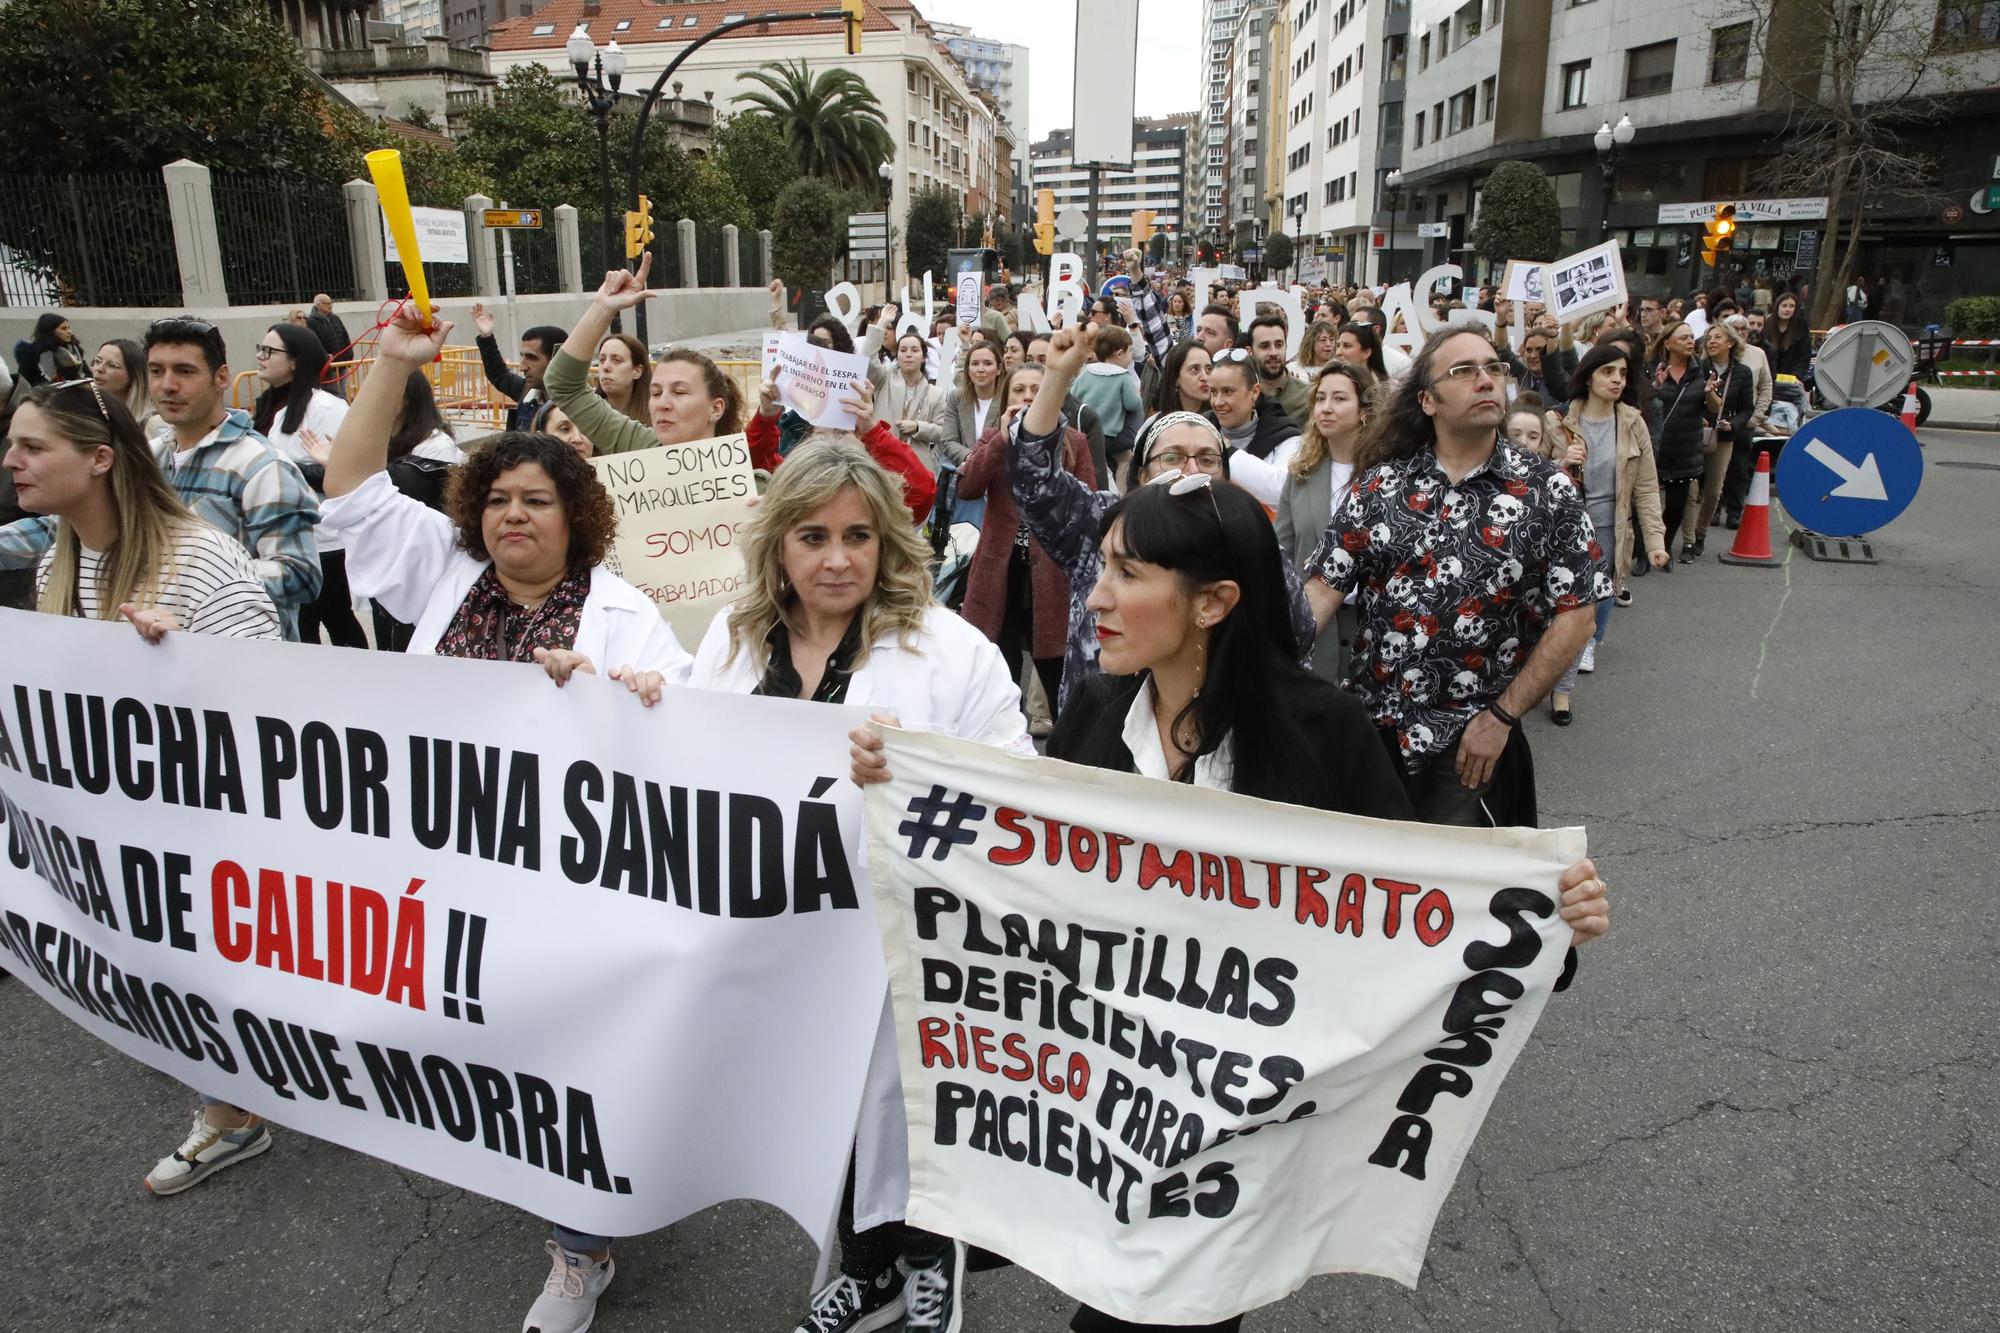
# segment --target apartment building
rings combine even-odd
[[[1224,239],[1227,231],[1230,122],[1231,54],[1236,25],[1249,0],[1203,0],[1201,32],[1204,45],[1203,74],[1200,193],[1201,213],[1197,223],[1202,235],[1218,242]]]
[[[1029,144],[1028,117],[1030,86],[1030,48],[978,36],[965,26],[934,22],[932,26],[952,56],[959,61],[972,88],[989,93],[999,117],[1008,128],[1014,145],[1017,169],[1025,169],[1026,148]]]
[[[1270,178],[1266,152],[1273,127],[1270,122],[1272,70],[1271,30],[1278,11],[1277,0],[1250,0],[1239,15],[1229,46],[1225,141],[1223,147],[1225,225],[1228,243],[1238,250],[1253,245],[1267,231],[1265,195]]]
[[[1469,240],[1485,175],[1502,159],[1529,159],[1550,175],[1563,213],[1566,246],[1591,244],[1607,233],[1620,239],[1632,287],[1661,291],[1688,290],[1698,275],[1680,256],[1689,226],[1661,223],[1662,206],[1785,195],[1774,172],[1785,143],[1787,93],[1756,47],[1750,12],[1711,0],[1411,0],[1405,50],[1401,226],[1406,234],[1419,221],[1443,225],[1444,235],[1423,240],[1417,263],[1470,259]],[[1946,120],[1921,132],[1921,148],[1937,157],[1939,190],[1953,202],[1885,198],[1866,201],[1860,271],[1886,280],[1885,317],[1912,325],[1935,320],[1954,295],[2000,289],[2000,210],[1985,212],[1986,184],[2000,178],[1993,128],[2000,116],[2000,5],[1981,0],[1912,0],[1895,15],[1920,40],[1951,44],[1953,59],[1939,62],[1922,88],[1945,99]],[[1802,203],[1786,218],[1742,227],[1731,262],[1739,278],[1789,279],[1809,264],[1826,223]],[[1605,173],[1593,137],[1628,117],[1634,130],[1612,174]],[[1760,0],[1803,37],[1819,10],[1798,0]],[[1796,49],[1817,53],[1819,44],[1808,39]]]
[[[1170,232],[1175,246],[1186,229],[1186,183],[1189,177],[1189,155],[1198,130],[1196,116],[1192,114],[1156,119],[1136,118],[1133,128],[1134,164],[1131,171],[1102,170],[1099,180],[1099,245],[1110,247],[1122,245],[1132,232],[1132,214],[1139,209],[1153,210],[1155,229]],[[1057,212],[1071,206],[1088,209],[1089,172],[1073,162],[1074,132],[1063,128],[1031,146],[1032,188],[1053,190]]]
[[[1280,223],[1301,240],[1307,275],[1335,282],[1378,281],[1381,263],[1371,244],[1376,195],[1378,146],[1391,113],[1384,104],[1385,27],[1392,6],[1389,0],[1290,0],[1278,18],[1287,43],[1286,92],[1275,133],[1284,145],[1283,173],[1278,188]]]
[[[913,3],[871,2],[866,6],[861,55],[847,56],[841,24],[821,21],[782,21],[735,30],[694,52],[675,74],[691,99],[712,94],[717,108],[729,110],[733,96],[756,86],[742,83],[743,74],[774,62],[802,58],[815,67],[848,69],[863,80],[880,102],[897,145],[889,205],[900,220],[916,190],[941,185],[958,193],[968,213],[983,214],[1008,197],[1009,181],[1001,169],[995,107],[971,86],[962,67]],[[689,41],[754,11],[742,2],[657,4],[652,0],[549,0],[531,16],[503,21],[490,34],[492,68],[497,75],[518,64],[538,63],[565,77],[571,70],[562,48],[579,24],[599,47],[614,39],[629,57],[624,92],[640,95]]]

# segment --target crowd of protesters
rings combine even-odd
[[[1198,304],[1193,284],[1148,271],[1135,250],[1075,318],[1034,319],[1012,290],[993,290],[977,323],[912,328],[894,308],[809,323],[809,338],[876,363],[849,399],[852,430],[818,430],[785,407],[774,379],[752,399],[699,351],[651,352],[612,323],[647,298],[646,269],[611,272],[572,326],[526,329],[510,366],[483,308],[468,312],[490,382],[509,401],[502,431],[462,442],[441,417],[424,370],[456,329],[452,311],[425,327],[406,306],[377,330],[367,374],[343,379],[328,369],[351,344],[330,308],[272,324],[253,349],[264,386],[252,412],[228,406],[229,352],[213,323],[175,316],[86,355],[65,318],[44,318],[8,393],[0,568],[15,573],[14,603],[53,614],[127,620],[150,641],[181,631],[517,662],[562,683],[601,673],[650,706],[672,685],[865,706],[882,718],[1077,763],[1332,811],[1449,825],[1534,825],[1537,793],[1522,719],[1551,698],[1562,722],[1634,562],[1668,570],[1674,537],[1697,553],[1708,514],[1730,521],[1743,496],[1730,444],[1757,433],[1799,326],[1781,305],[1753,332],[1716,299],[1703,338],[1653,301],[1651,322],[1556,327],[1533,311],[1522,345],[1458,324],[1394,347],[1377,292],[1321,289],[1296,308],[1223,285]],[[742,432],[766,487],[742,534],[746,593],[684,646],[644,595],[604,566],[616,511],[588,458]],[[902,1224],[903,1145],[865,1113],[841,1218],[841,1264],[797,1325],[805,1333],[961,1329],[968,1247]],[[153,1194],[175,1195],[271,1146],[262,1117],[206,1095],[184,1141],[146,1176]],[[524,1328],[579,1333],[614,1274],[613,1241],[553,1222],[547,1277]],[[1562,914],[1581,943],[1609,926],[1605,884],[1584,860],[1565,873]],[[886,777],[878,734],[853,734],[855,781]],[[868,1077],[897,1101],[895,1066],[879,1056]],[[1083,1308],[1074,1329],[1140,1328]]]

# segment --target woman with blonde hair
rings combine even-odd
[[[715,618],[696,655],[689,684],[714,690],[868,707],[881,719],[1032,754],[1015,683],[996,649],[979,631],[932,601],[927,546],[907,522],[901,484],[849,435],[817,435],[792,451],[742,533],[747,595]],[[903,1101],[885,995],[839,1226],[842,1243],[840,1272],[813,1296],[802,1327],[885,1327],[909,1312],[912,1327],[954,1299],[962,1283],[966,1249],[960,1242],[908,1227],[901,1221],[909,1187]]]
[[[103,390],[120,398],[144,435],[150,439],[161,422],[151,402],[144,349],[136,340],[114,339],[102,343],[90,365],[93,379]]]
[[[1275,517],[1275,528],[1282,556],[1302,573],[1354,474],[1355,449],[1372,414],[1372,401],[1380,380],[1367,368],[1337,360],[1322,367],[1313,382],[1312,408],[1304,431],[1294,444],[1281,445],[1274,460],[1286,469]],[[1344,603],[1332,624],[1316,639],[1310,666],[1317,676],[1337,683],[1344,677],[1358,623],[1352,602]]]
[[[1309,384],[1315,383],[1319,370],[1335,359],[1335,351],[1340,329],[1331,319],[1318,318],[1309,325],[1302,339],[1297,356],[1288,369],[1295,377]]]
[[[122,400],[90,381],[33,390],[12,417],[4,462],[24,511],[56,518],[54,539],[36,569],[36,608],[44,613],[104,620],[126,618],[152,643],[174,629],[227,637],[280,639],[278,616],[243,547],[189,510],[160,472],[148,444]]]

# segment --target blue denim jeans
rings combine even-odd
[[[611,1237],[573,1231],[558,1224],[551,1223],[551,1237],[564,1249],[576,1254],[590,1256],[609,1249],[613,1241]]]
[[[1593,637],[1585,647],[1592,647],[1604,640],[1616,601],[1608,598],[1595,603],[1595,628]],[[1567,695],[1573,691],[1578,677],[1578,664],[1583,650],[1579,650],[1578,657],[1571,662],[1555,687],[1554,694]]]

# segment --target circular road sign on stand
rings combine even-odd
[[[1856,406],[1820,415],[1807,422],[1788,442],[1780,455],[1775,478],[1781,501],[1793,521],[1811,531],[1829,536],[1856,537],[1878,530],[1898,517],[1912,502],[1920,486],[1923,469],[1922,451],[1914,435],[1900,420],[1868,407]]]
[[[1833,407],[1879,407],[1904,390],[1914,373],[1915,354],[1907,336],[1897,326],[1880,320],[1862,320],[1833,329],[1823,341],[1813,360],[1814,383],[1821,396]]]

